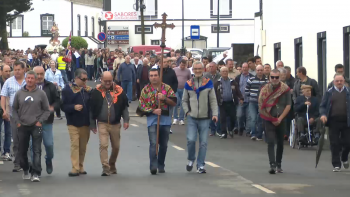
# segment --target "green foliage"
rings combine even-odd
[[[88,48],[88,44],[84,38],[77,36],[72,36],[71,39],[71,46],[78,50],[82,48]],[[62,46],[66,48],[69,40],[69,37],[66,37],[62,42]]]
[[[29,37],[29,32],[25,31],[23,33],[23,37]]]

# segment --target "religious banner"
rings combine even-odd
[[[128,26],[110,26],[108,27],[107,36],[107,43],[110,44],[129,44],[129,30]]]

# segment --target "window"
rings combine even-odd
[[[327,85],[327,60],[326,41],[326,32],[321,32],[317,34],[317,47],[318,65],[318,82],[319,88],[321,92],[321,96],[326,91]]]
[[[85,36],[88,36],[88,17],[87,16],[83,17],[85,18]]]
[[[218,1],[219,3],[219,12],[220,18],[232,18],[232,0],[210,0],[210,17],[213,18],[217,18],[217,17]]]
[[[343,60],[345,68],[345,75],[348,79],[350,75],[350,56],[350,26],[348,26],[343,28]]]
[[[21,30],[22,28],[22,16],[18,16],[17,18],[12,21],[12,30]]]
[[[53,25],[54,21],[54,15],[52,14],[44,14],[42,15],[41,16],[41,36],[52,36],[51,29]]]
[[[92,37],[95,37],[95,30],[94,32],[95,25],[95,21],[93,16],[91,19],[92,33]]]
[[[81,19],[80,15],[77,15],[77,25],[78,33],[77,31],[79,37],[80,35],[81,37]]]
[[[158,8],[157,2],[158,4],[158,0],[143,0],[144,2],[145,7],[146,5],[146,9],[144,11],[144,16],[146,17],[157,18],[158,13],[157,6]]]
[[[153,26],[151,25],[144,25],[144,33],[147,34],[153,34]],[[141,25],[135,25],[135,34],[141,34]]]
[[[302,41],[302,37],[298,38],[297,37],[294,41],[295,55],[295,75],[296,73],[297,68],[302,67],[303,65],[303,58]]]
[[[275,67],[276,69],[276,65],[275,63],[279,60],[281,60],[281,43],[275,43],[274,46],[274,61]]]
[[[151,40],[151,45],[160,45],[160,40]]]
[[[230,33],[230,24],[220,24],[219,23],[220,27],[219,33]],[[211,32],[213,33],[217,33],[217,24],[212,24],[211,27]]]

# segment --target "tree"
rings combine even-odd
[[[2,38],[0,42],[0,49],[8,49],[8,43],[6,26],[6,22],[12,21],[13,20],[20,14],[27,11],[31,10],[31,6],[32,6],[31,0],[0,0],[0,37]],[[9,13],[12,12],[13,10],[13,13]]]
[[[88,48],[88,44],[86,40],[84,38],[77,36],[72,36],[71,39],[71,47],[73,47],[78,50],[82,48],[88,49],[86,48]],[[69,40],[69,37],[66,37],[62,42],[62,46],[66,48]]]

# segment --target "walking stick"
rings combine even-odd
[[[163,72],[163,68],[164,50],[165,46],[166,48],[165,41],[165,36],[166,28],[170,28],[172,29],[176,26],[173,24],[167,24],[166,21],[167,15],[168,14],[164,13],[162,15],[162,22],[161,24],[155,23],[154,26],[156,28],[160,27],[162,30],[162,34],[161,43],[160,48],[161,46],[161,55],[160,74],[160,80],[161,84],[160,89],[158,87],[157,94],[160,93],[161,93],[162,82]],[[156,154],[158,157],[158,145],[159,139],[160,117],[162,116],[158,115],[157,128],[156,148]],[[161,102],[158,98],[158,109],[161,109]]]

